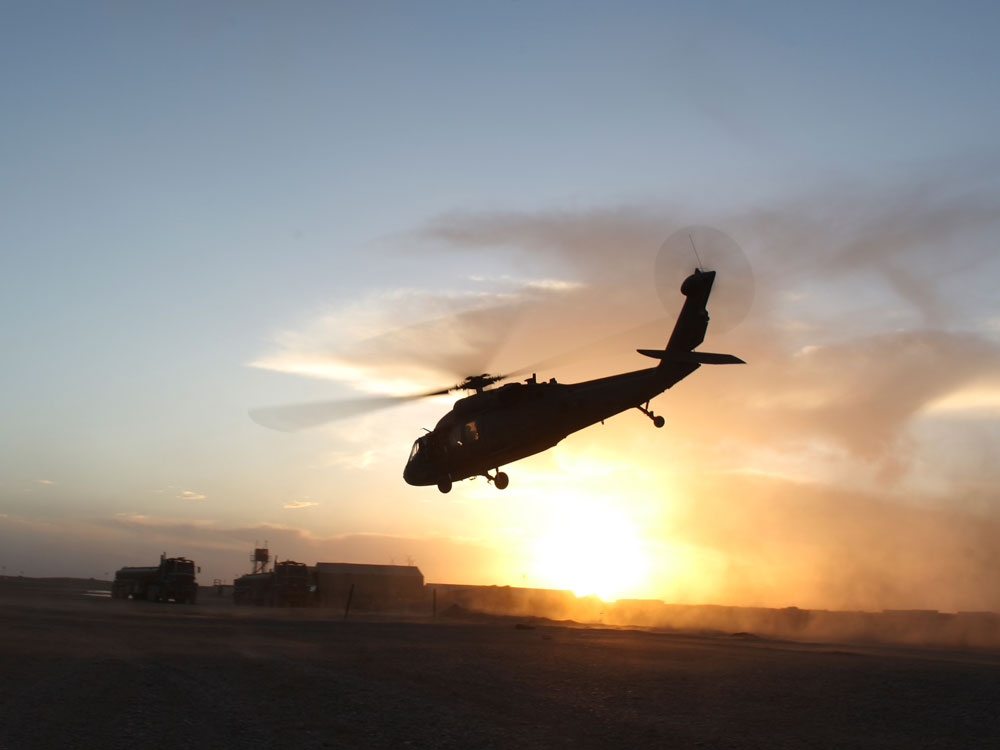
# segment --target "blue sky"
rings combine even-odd
[[[7,7],[0,30],[0,184],[5,366],[0,371],[0,511],[7,567],[37,574],[100,573],[135,560],[153,542],[204,560],[217,578],[238,574],[255,535],[282,538],[290,556],[332,558],[350,538],[358,562],[411,556],[437,579],[464,571],[481,582],[530,582],[524,558],[471,565],[432,550],[457,545],[478,560],[497,560],[496,547],[528,550],[538,539],[535,515],[558,516],[541,488],[582,489],[561,467],[582,455],[618,467],[606,444],[636,439],[641,456],[665,448],[623,415],[611,441],[588,435],[526,465],[519,495],[517,465],[503,506],[492,488],[467,483],[446,499],[404,486],[400,475],[409,441],[449,407],[446,400],[291,436],[265,432],[246,417],[252,406],[351,394],[348,384],[249,366],[275,357],[340,356],[348,342],[490,296],[523,294],[529,282],[558,281],[603,291],[605,325],[625,329],[662,312],[646,276],[660,242],[685,223],[720,226],[744,246],[759,279],[754,313],[724,344],[775,364],[745,376],[739,401],[772,411],[732,417],[755,425],[768,418],[817,430],[784,443],[746,430],[731,465],[704,464],[704,472],[794,477],[828,493],[864,492],[893,503],[911,487],[941,486],[934,507],[972,470],[977,512],[996,519],[994,476],[970,448],[949,458],[948,445],[996,446],[991,358],[970,360],[965,380],[943,375],[884,425],[884,456],[825,413],[810,412],[834,384],[807,381],[793,385],[800,397],[776,406],[773,380],[822,346],[848,347],[853,336],[949,335],[924,346],[995,345],[1000,315],[993,297],[998,187],[997,11],[989,3],[490,3],[300,3],[281,8],[264,3],[193,3],[164,6],[53,2]],[[793,603],[795,587],[767,589],[782,549],[733,559],[734,540],[707,539],[639,512],[639,496],[619,502],[645,541],[689,550],[688,565],[746,570],[758,603]],[[575,343],[581,328],[555,293],[544,299],[551,330],[516,329],[502,354],[516,367],[537,347]],[[640,593],[720,599],[736,591],[707,574],[693,592],[648,575]],[[889,580],[894,602],[911,603],[918,584],[871,561],[864,574]],[[567,379],[640,367],[624,351],[562,374]],[[975,419],[914,417],[946,398],[978,408]],[[734,374],[698,373],[690,403],[733,386]],[[854,552],[848,537],[816,542],[825,562]],[[667,455],[712,436],[690,436],[679,416]],[[894,364],[858,359],[865,384]],[[377,374],[385,380],[404,377],[390,365]],[[930,454],[954,469],[926,469]],[[972,591],[967,603],[998,605]],[[559,584],[538,569],[535,584]],[[976,570],[998,571],[993,557]]]

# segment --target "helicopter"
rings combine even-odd
[[[462,389],[475,392],[459,400],[438,422],[434,429],[415,439],[403,473],[404,481],[413,486],[435,486],[443,493],[449,493],[455,482],[481,475],[502,491],[509,485],[509,477],[500,467],[549,449],[569,435],[634,407],[647,416],[658,429],[666,422],[649,407],[652,399],[697,370],[703,364],[746,364],[734,355],[695,351],[704,341],[709,318],[706,305],[717,273],[698,268],[681,284],[681,292],[686,298],[668,342],[663,349],[637,349],[637,353],[660,361],[657,366],[572,384],[557,383],[555,379],[540,383],[535,374],[523,382],[511,382],[495,388],[488,388],[508,376],[484,374],[472,376],[452,388],[426,395],[438,395]]]
[[[529,371],[525,369],[503,375],[482,374],[470,376],[457,385],[426,393],[403,396],[376,396],[344,400],[285,405],[251,410],[249,415],[261,425],[284,431],[293,431],[415,400],[465,390],[473,393],[457,401],[432,429],[415,440],[403,472],[404,481],[413,486],[436,486],[443,493],[450,492],[455,482],[481,475],[501,491],[509,486],[509,477],[500,467],[549,449],[573,433],[635,407],[660,429],[666,420],[651,410],[651,400],[706,364],[746,364],[734,355],[695,351],[704,341],[709,319],[707,304],[718,272],[702,268],[693,237],[694,232],[713,241],[717,236],[732,242],[718,231],[695,227],[675,233],[662,247],[671,250],[676,238],[689,241],[699,262],[692,273],[684,279],[679,289],[686,298],[664,349],[637,349],[637,353],[659,361],[656,366],[577,383],[540,382],[535,374],[523,382],[509,382],[494,389],[490,386]],[[662,248],[658,264],[665,255]]]

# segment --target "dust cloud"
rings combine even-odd
[[[651,585],[659,597],[676,602],[879,609],[1000,610],[1000,563],[994,550],[1000,527],[1000,472],[993,458],[1000,443],[1000,341],[995,286],[1000,270],[996,241],[1000,212],[997,184],[985,168],[924,173],[881,185],[843,184],[805,191],[788,200],[724,208],[711,215],[679,205],[645,205],[528,212],[457,212],[437,217],[404,238],[408,253],[414,245],[446,264],[458,257],[471,269],[501,257],[511,276],[471,276],[463,293],[407,293],[370,300],[362,317],[345,310],[322,321],[280,353],[289,362],[323,356],[344,371],[372,369],[367,360],[377,355],[381,379],[407,381],[412,392],[448,384],[437,374],[420,382],[413,373],[445,362],[459,377],[480,372],[532,372],[570,382],[648,366],[633,349],[663,346],[683,298],[655,288],[656,251],[670,234],[689,224],[713,226],[735,238],[753,265],[754,305],[742,325],[721,335],[710,324],[704,350],[733,353],[750,363],[745,368],[703,368],[655,402],[670,424],[654,441],[624,438],[630,430],[611,426],[632,463],[646,473],[671,472],[670,492],[647,480],[647,494],[662,510],[644,529],[645,536],[696,550],[695,558],[712,562],[684,576],[663,576]],[[605,440],[593,461],[613,456],[617,442]],[[659,298],[676,299],[676,308],[665,310]],[[708,310],[726,303],[716,294]],[[400,330],[399,319],[418,321]]]
[[[1000,535],[1000,470],[989,458],[998,448],[997,406],[1000,402],[1000,343],[996,335],[995,281],[1000,275],[996,238],[1000,215],[996,186],[971,173],[946,179],[936,174],[885,187],[847,185],[802,195],[777,208],[733,210],[711,219],[669,207],[618,207],[569,212],[454,214],[435,219],[422,232],[450,252],[466,254],[509,252],[527,273],[561,274],[581,284],[572,294],[537,309],[531,345],[516,353],[525,359],[576,346],[588,336],[604,341],[589,350],[591,361],[556,367],[569,380],[644,366],[627,355],[631,347],[656,345],[671,315],[658,319],[653,290],[647,289],[656,249],[669,233],[693,220],[723,229],[741,244],[753,264],[757,285],[754,308],[741,327],[719,338],[710,328],[704,349],[736,353],[751,364],[734,375],[700,372],[658,400],[684,439],[669,442],[669,459],[692,465],[682,496],[665,498],[673,522],[649,533],[712,551],[728,561],[720,572],[703,571],[699,594],[712,601],[856,609],[913,608],[1000,611],[1000,558],[994,550]],[[670,601],[686,600],[691,594],[664,580],[658,590]],[[965,410],[944,411],[935,405],[972,392]]]

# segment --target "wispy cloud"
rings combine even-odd
[[[206,495],[193,491],[185,490],[175,497],[179,499],[192,500],[201,500],[206,499]]]
[[[515,326],[554,297],[569,295],[581,288],[580,284],[552,279],[526,280],[480,278],[478,282],[492,288],[445,292],[410,290],[381,291],[320,314],[299,329],[276,332],[269,351],[249,363],[253,367],[340,381],[364,392],[404,395],[450,385],[469,375],[488,371],[497,353],[509,339]],[[401,321],[418,321],[400,326]]]
[[[146,521],[148,517],[143,514],[122,512],[114,514],[113,518],[123,521],[135,523],[141,523]]]
[[[46,479],[38,479],[36,483],[49,486],[55,485],[57,483],[53,481]]]
[[[740,240],[753,262],[758,289],[750,320],[727,337],[727,346],[752,364],[710,395],[695,383],[683,387],[693,396],[671,407],[690,415],[697,431],[706,397],[729,415],[728,434],[738,440],[779,442],[792,451],[796,443],[834,440],[864,461],[892,461],[902,435],[927,408],[998,371],[1000,348],[984,327],[982,309],[995,298],[992,281],[1000,270],[992,238],[1000,220],[995,186],[976,175],[932,175],[879,189],[848,185],[807,192],[767,209],[734,209],[716,216],[713,222]],[[444,370],[457,380],[469,373],[519,370],[533,361],[541,374],[582,379],[641,366],[631,351],[665,340],[676,309],[663,316],[652,272],[662,240],[691,219],[676,207],[622,206],[568,211],[450,213],[436,218],[417,231],[418,238],[469,259],[506,254],[527,271],[522,279],[475,277],[482,289],[443,294],[404,290],[373,295],[321,316],[301,330],[278,335],[273,351],[253,364],[291,372],[325,373],[364,388],[399,393],[446,385]],[[711,304],[707,349],[714,347],[727,297],[722,270]],[[568,366],[567,350],[590,360]],[[395,324],[408,316],[424,322],[401,328]],[[669,291],[664,300],[683,301],[678,291]]]
[[[508,321],[498,361],[520,365],[592,343],[589,362],[570,364],[554,359],[538,375],[572,381],[646,366],[632,349],[663,344],[682,300],[676,288],[666,297],[677,305],[663,312],[652,275],[657,248],[676,229],[688,223],[711,223],[738,239],[753,261],[757,290],[751,315],[742,326],[720,337],[717,311],[726,302],[722,285],[713,294],[706,350],[730,351],[750,361],[748,368],[706,368],[660,398],[655,406],[669,421],[655,445],[629,428],[615,433],[629,449],[628,464],[664,477],[664,462],[679,476],[691,466],[690,491],[669,499],[670,533],[715,562],[717,574],[702,592],[718,601],[774,601],[769,581],[780,581],[790,603],[863,606],[1000,606],[994,588],[999,562],[993,541],[1000,519],[1000,472],[993,459],[1000,447],[995,422],[1000,356],[994,286],[1000,270],[994,239],[1000,218],[996,189],[977,180],[936,175],[880,190],[865,186],[822,189],[765,209],[742,209],[694,218],[675,208],[646,206],[569,211],[455,213],[436,218],[418,234],[470,264],[505,253],[528,278],[574,280],[537,296]],[[334,347],[337,361],[381,372],[383,381],[404,372],[400,360],[425,363],[437,346],[387,324],[407,306],[400,299],[391,315]],[[512,283],[505,278],[477,277],[475,284],[492,285],[491,305],[509,304]],[[594,437],[596,462],[611,461],[616,448]],[[468,331],[490,331],[471,324],[463,333],[437,328],[446,341],[469,341]],[[420,344],[403,358],[385,343],[399,339]],[[324,330],[317,328],[300,351],[319,351]],[[939,550],[937,570],[926,563],[930,549]],[[795,573],[786,560],[807,560]],[[334,322],[352,330],[343,315]]]
[[[209,519],[187,519],[181,521],[145,514],[129,512],[121,512],[113,515],[112,519],[117,523],[134,527],[167,528],[174,527],[178,524],[205,529],[214,528],[219,525],[216,521]]]
[[[1000,383],[989,384],[973,384],[966,388],[949,392],[948,394],[925,405],[925,412],[929,414],[937,414],[968,418],[996,418],[1000,413]]]
[[[374,449],[366,449],[360,447],[353,451],[342,450],[331,452],[327,454],[327,465],[332,466],[339,466],[356,469],[364,469],[376,463],[381,457],[380,452]]]
[[[318,506],[318,502],[303,500],[290,500],[283,502],[282,507],[285,509],[300,509]]]
[[[991,280],[1000,270],[993,239],[1000,220],[995,184],[975,174],[947,175],[933,174],[879,190],[866,186],[825,187],[766,210],[730,210],[713,221],[739,240],[752,259],[758,288],[752,317],[726,340],[752,365],[727,381],[720,406],[730,415],[730,432],[742,432],[747,439],[835,439],[864,459],[879,459],[894,450],[894,442],[926,406],[1000,370],[1000,347],[975,329],[982,326],[981,306],[994,300]],[[639,304],[615,304],[623,298],[652,297],[652,289],[645,290],[659,243],[684,221],[679,209],[634,206],[574,211],[454,213],[435,218],[422,233],[463,255],[506,252],[580,280],[584,287],[574,299],[581,304],[549,308],[533,339],[545,339],[547,327],[563,338],[567,331],[599,332],[601,319],[622,330],[641,321]],[[709,305],[714,323],[726,297],[720,286]],[[694,412],[704,409],[698,398],[689,401]],[[708,349],[719,331],[710,324]],[[769,425],[766,437],[754,426]],[[610,357],[610,345],[597,353]]]

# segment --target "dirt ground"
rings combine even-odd
[[[948,748],[1000,747],[1000,653],[793,643],[759,639],[749,635],[699,635],[590,628],[498,618],[393,621],[358,617],[347,621],[331,611],[236,608],[229,602],[206,598],[193,606],[110,600],[87,596],[80,587],[0,585],[0,748],[330,748],[465,747]]]

